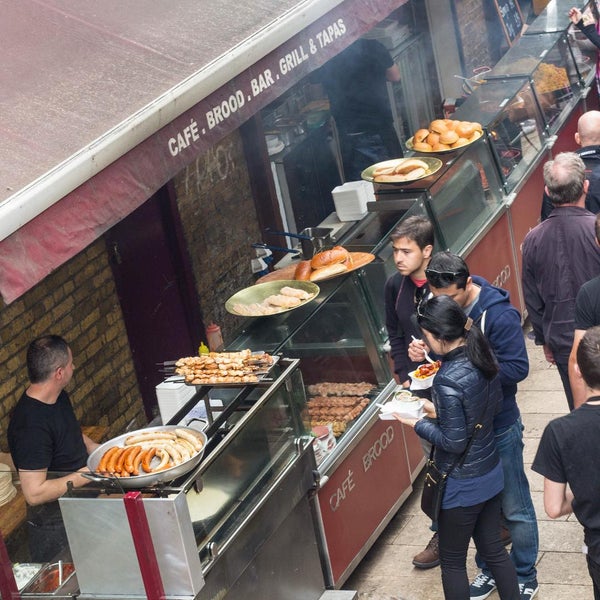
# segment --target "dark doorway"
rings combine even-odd
[[[149,420],[158,412],[155,388],[165,377],[156,363],[196,353],[203,329],[196,296],[187,265],[187,257],[181,243],[180,223],[175,203],[171,201],[167,188],[162,188],[151,198],[110,230],[105,236],[112,267],[116,288],[123,314],[136,372],[146,414]]]

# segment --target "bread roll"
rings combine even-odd
[[[459,122],[455,130],[459,137],[464,138],[470,138],[476,130],[474,124],[469,122]]]
[[[413,170],[417,168],[422,168],[427,171],[429,165],[421,159],[413,158],[409,158],[401,161],[396,167],[394,172],[397,174],[406,174]]]
[[[313,270],[310,277],[310,281],[319,281],[323,279],[337,275],[349,271],[345,264],[340,263],[336,263]]]
[[[311,261],[311,267],[314,269],[318,269],[327,266],[339,263],[342,263],[347,260],[349,252],[341,246],[336,246],[329,250],[325,250],[314,255]],[[311,280],[313,280],[311,275]]]
[[[422,177],[426,175],[428,170],[422,167],[416,167],[418,168],[412,170],[404,175],[404,180],[407,181],[414,180]]]
[[[373,177],[377,177],[381,175],[390,175],[394,173],[395,171],[395,165],[390,166],[380,167],[379,167],[374,170],[372,175]]]
[[[432,152],[433,148],[429,143],[423,142],[416,142],[412,144],[415,151],[424,152]]]
[[[440,134],[435,132],[430,132],[425,141],[431,146],[440,142]]]
[[[312,271],[311,262],[310,260],[302,260],[297,266],[294,275],[294,280],[304,281],[308,281],[310,277]]]
[[[413,139],[413,143],[416,142],[423,142],[427,138],[430,133],[428,129],[420,129],[414,134]]]
[[[434,132],[441,134],[449,130],[445,122],[441,119],[437,119],[432,121],[429,126],[429,129]]]
[[[458,148],[466,145],[470,143],[468,139],[463,137],[459,137],[457,141],[452,144],[452,148]]]
[[[457,132],[450,130],[449,130],[441,134],[439,140],[441,144],[450,145],[454,143],[458,140],[459,136]]]
[[[441,143],[439,143],[434,146],[433,146],[432,150],[435,152],[438,152],[447,150],[451,148],[449,145]]]

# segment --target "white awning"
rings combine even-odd
[[[12,301],[146,200],[180,169],[299,80],[408,0],[209,0],[180,0],[173,4],[158,0],[104,0],[98,4],[83,0],[0,0],[2,57],[0,73],[0,292],[6,303]]]

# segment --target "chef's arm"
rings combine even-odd
[[[561,516],[573,513],[572,505],[573,499],[573,494],[571,490],[567,488],[567,484],[552,481],[544,477],[544,506],[546,514],[551,518],[555,519]]]
[[[568,370],[570,386],[572,391],[574,403],[574,407],[577,408],[583,404],[587,399],[587,392],[585,383],[578,368],[576,368],[577,364],[576,354],[579,344],[585,333],[585,330],[575,329],[573,344],[569,358],[568,365]]]
[[[398,65],[394,64],[386,70],[386,77],[387,81],[394,82],[398,82],[401,78],[401,74]]]
[[[67,482],[71,481],[76,488],[81,487],[89,483],[89,479],[83,477],[82,472],[89,472],[88,467],[83,467],[77,472],[71,473],[59,478],[53,479],[47,479],[47,470],[18,470],[22,492],[28,505],[37,505],[42,504],[56,500],[64,494],[67,490]]]
[[[86,435],[82,433],[83,440],[88,454],[89,455],[97,448],[101,445],[94,441]]]

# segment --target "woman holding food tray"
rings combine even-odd
[[[470,596],[466,565],[467,550],[471,538],[491,569],[501,600],[518,600],[520,596],[515,569],[500,539],[501,507],[500,493],[504,485],[502,467],[495,443],[493,419],[502,401],[502,391],[497,377],[498,367],[488,343],[484,336],[452,298],[442,295],[422,302],[417,309],[417,320],[428,346],[442,358],[442,364],[433,381],[432,399],[435,412],[418,419],[395,416],[404,424],[415,428],[416,433],[434,446],[433,459],[437,468],[448,476],[438,520],[442,581],[445,600],[467,600]]]

